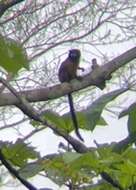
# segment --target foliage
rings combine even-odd
[[[21,139],[18,139],[15,143],[9,142],[1,142],[0,145],[5,156],[7,160],[8,160],[15,166],[21,167],[25,165],[27,163],[29,159],[35,159],[39,157],[38,152],[35,151],[33,147],[29,146],[29,144],[25,144]]]
[[[104,126],[106,123],[101,116],[103,110],[107,103],[108,103],[113,100],[127,90],[128,89],[118,89],[120,90],[116,90],[106,94],[102,96],[92,103],[90,107],[89,105],[85,112],[86,116],[86,123],[87,121],[86,126],[88,126],[91,130],[95,130],[94,129],[97,124],[101,125],[101,122]]]
[[[113,91],[102,96],[95,101],[89,106],[84,110],[76,112],[77,117],[80,128],[93,131],[97,125],[103,125],[103,126],[107,125],[106,121],[104,119],[101,115],[103,110],[106,105],[107,104],[123,93],[128,89],[126,88],[122,89],[121,89]],[[73,124],[71,120],[71,116],[70,113],[62,114],[64,115],[60,116],[54,111],[47,110],[44,114],[43,118],[44,118],[49,121],[57,127],[64,130],[67,133],[71,133],[69,132],[73,131]]]
[[[34,176],[40,172],[44,171],[48,177],[58,185],[61,186],[65,184],[68,185],[72,184],[73,188],[78,188],[83,185],[88,186],[87,190],[88,189],[94,189],[100,190],[104,188],[114,189],[113,187],[103,181],[100,184],[98,179],[98,185],[93,184],[93,180],[97,177],[103,172],[105,172],[109,175],[115,180],[119,182],[121,186],[126,190],[136,182],[135,174],[136,170],[136,163],[135,159],[136,151],[131,146],[124,150],[121,154],[113,150],[114,144],[108,144],[100,145],[96,148],[87,153],[81,154],[74,152],[66,152],[59,154],[52,155],[49,160],[48,156],[44,158],[40,159],[37,152],[31,147],[26,144],[24,144],[22,140],[18,139],[15,143],[8,143],[10,142],[1,143],[2,150],[7,160],[8,160],[15,166],[20,167],[19,171],[21,175],[26,178]],[[110,101],[114,99],[126,90],[117,90],[111,93],[105,95],[92,104],[97,108],[92,110],[91,113],[92,115],[94,110],[94,113],[99,110],[102,112],[106,104]],[[65,123],[67,126],[71,125],[70,120],[65,115],[61,117],[54,112],[48,111],[44,116],[47,119],[53,124],[61,128],[62,127],[65,131],[67,127],[66,127]],[[39,159],[34,162],[28,162],[28,159]],[[84,117],[84,124],[86,124],[85,119],[87,123],[87,116],[86,119]],[[96,124],[100,118],[98,117],[95,126],[96,128]],[[90,188],[88,184],[92,184]],[[102,104],[104,106],[98,106]],[[88,115],[90,113],[87,111]],[[132,119],[135,120],[135,118]]]
[[[20,44],[15,41],[11,39],[5,38],[1,36],[0,37],[0,58],[1,56],[0,66],[4,68],[7,72],[14,74],[18,74],[16,73],[23,67],[27,68],[28,70],[28,63],[26,55],[23,50],[23,49]]]
[[[111,186],[107,184],[103,181],[103,182],[97,185],[93,185],[93,178],[95,178],[99,176],[103,171],[108,173],[112,178],[119,182],[123,189],[129,189],[130,186],[134,186],[136,182],[135,171],[136,173],[136,165],[135,156],[136,152],[135,148],[132,148],[131,146],[124,150],[121,154],[117,152],[117,153],[113,150],[114,144],[104,144],[88,153],[82,154],[71,152],[67,152],[60,155],[54,156],[51,160],[45,159],[45,160],[41,162],[44,169],[48,174],[48,177],[52,179],[56,183],[60,186],[64,184],[72,183],[73,187],[77,188],[81,185],[86,184],[92,184],[92,186],[87,188],[88,189],[100,190],[105,188],[112,189],[116,189]],[[116,96],[120,95],[123,91],[121,91],[117,90],[119,91],[113,92],[114,96],[110,98],[113,99],[116,93]],[[108,95],[103,98],[100,99],[108,103],[109,99]],[[134,122],[135,120],[136,119],[131,117],[131,121]],[[135,131],[130,132],[135,134]],[[130,125],[128,121],[128,128],[129,126]],[[101,102],[99,101],[97,100],[97,102]],[[95,108],[94,111],[95,113]],[[132,113],[127,113],[130,114]]]
[[[0,72],[3,77],[3,70],[6,78],[6,73],[12,73],[14,77],[12,85],[17,91],[26,90],[33,95],[29,90],[38,87],[39,91],[36,96],[40,95],[40,88],[55,84],[57,80],[56,71],[63,57],[68,49],[75,47],[82,49],[83,55],[82,62],[90,68],[91,59],[97,55],[98,61],[105,63],[112,57],[109,53],[109,49],[113,47],[112,45],[116,43],[126,42],[131,39],[135,39],[136,34],[135,13],[134,1],[96,1],[79,1],[75,0],[67,1],[38,1],[34,0],[29,2],[14,1],[15,5],[10,1],[6,1],[4,10],[4,1],[0,1],[0,27]],[[50,179],[60,187],[63,185],[69,189],[76,190],[76,189],[99,190],[113,190],[117,189],[124,190],[131,190],[136,188],[136,153],[135,146],[136,136],[135,121],[136,109],[134,104],[121,112],[119,118],[128,116],[128,120],[127,124],[128,130],[128,136],[119,142],[101,144],[95,142],[96,146],[88,148],[85,144],[81,144],[74,139],[70,140],[65,138],[68,142],[64,142],[57,152],[43,156],[30,143],[26,143],[25,140],[34,141],[29,138],[43,130],[42,126],[47,129],[48,127],[52,129],[55,136],[57,131],[61,132],[60,137],[68,136],[73,130],[73,122],[72,124],[70,113],[58,114],[58,110],[65,111],[66,104],[59,100],[53,101],[51,100],[44,103],[35,103],[34,107],[38,116],[40,111],[45,113],[41,116],[43,123],[36,119],[29,118],[30,132],[22,133],[20,126],[23,126],[24,119],[11,125],[11,120],[17,119],[25,114],[29,116],[25,106],[23,108],[23,114],[15,110],[13,107],[1,109],[0,121],[5,125],[1,129],[14,128],[20,138],[17,138],[15,142],[7,141],[0,141],[0,149],[4,155],[6,160],[17,170],[22,177],[27,178],[34,177],[40,174]],[[79,97],[83,95],[81,102],[85,105],[84,109],[76,112],[79,126],[81,130],[92,132],[101,125],[102,126],[109,125],[102,114],[105,110],[105,108],[110,102],[114,104],[117,98],[121,99],[123,103],[126,103],[123,98],[125,92],[131,89],[135,91],[135,65],[132,66],[128,65],[126,69],[119,71],[115,75],[112,80],[108,81],[109,85],[101,94],[98,98],[96,90],[91,89],[87,89],[85,93],[77,94]],[[118,56],[119,46],[117,51],[111,53]],[[26,71],[20,72],[22,68],[28,69]],[[95,97],[95,101],[92,101],[90,97]],[[73,142],[77,149],[74,149]],[[110,107],[111,112],[114,108]],[[40,142],[40,135],[38,137]]]
[[[121,112],[119,117],[121,118],[127,115],[128,115],[128,122],[127,127],[128,125],[128,131],[130,136],[136,134],[135,122],[136,110],[135,104],[130,105],[127,109],[126,109]]]

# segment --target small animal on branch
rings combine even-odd
[[[96,58],[93,58],[92,61],[92,67],[91,65],[92,70],[94,70],[99,67],[100,67],[97,62]]]
[[[60,67],[59,70],[59,74],[58,72],[59,79],[61,83],[65,82],[69,82],[73,79],[77,79],[79,80],[82,78],[78,76],[77,75],[77,70],[79,69],[83,71],[84,71],[84,68],[80,67],[79,66],[81,54],[79,49],[71,49],[69,52],[68,57],[62,62]],[[72,95],[70,92],[68,95],[68,99],[69,103],[70,111],[73,123],[75,130],[76,135],[77,135],[80,140],[84,141],[82,137],[79,132],[79,128],[77,119],[75,111],[74,106]]]
[[[106,80],[110,80],[112,77],[112,75],[110,73],[106,72],[102,75],[104,76],[100,76],[97,80],[96,82],[96,86],[97,86],[102,90],[105,88],[106,84]],[[91,68],[93,72],[95,69],[102,67],[97,63],[97,59],[95,58],[93,58],[92,61],[92,65]]]
[[[99,78],[98,78],[96,82],[95,80],[95,85],[99,87],[100,89],[104,89],[105,87],[105,80],[103,76]],[[93,71],[100,67],[97,62],[97,60],[98,59],[94,58],[92,60],[92,66],[91,67],[92,71]]]

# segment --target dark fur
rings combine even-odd
[[[92,68],[91,66],[92,70],[94,70],[100,66],[97,64],[97,62],[96,58],[93,58],[92,61]]]
[[[69,82],[73,79],[77,78],[78,79],[77,73],[77,69],[79,69],[83,70],[84,69],[79,67],[80,57],[80,50],[76,49],[73,49],[69,51],[69,54],[66,60],[62,62],[62,63],[59,69],[59,74],[58,74],[60,82]],[[68,97],[70,109],[72,119],[76,134],[79,138],[79,139],[83,141],[83,139],[80,134],[78,128],[78,124],[74,108],[72,95],[70,94],[68,94]]]

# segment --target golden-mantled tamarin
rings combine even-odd
[[[65,61],[63,61],[59,69],[59,73],[58,74],[60,82],[69,82],[73,79],[79,79],[79,77],[77,75],[77,69],[81,69],[80,70],[84,71],[84,69],[80,67],[79,68],[80,57],[81,55],[80,50],[76,49],[71,49],[69,52],[69,54]],[[78,128],[78,124],[75,112],[73,103],[73,99],[71,93],[69,93],[68,96],[69,103],[71,115],[75,130],[76,134],[79,138],[79,139],[83,141],[83,139],[80,134]]]

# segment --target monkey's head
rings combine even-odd
[[[79,49],[71,49],[69,52],[69,56],[68,56],[71,60],[75,61],[79,61],[81,54]]]
[[[97,60],[98,59],[94,58],[92,60],[92,68],[91,66],[92,70],[93,70],[99,67],[98,63],[97,65]]]
[[[92,60],[92,64],[97,65],[97,61],[96,58],[93,58]]]

